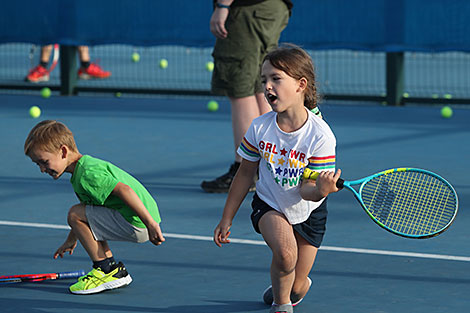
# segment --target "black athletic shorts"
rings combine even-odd
[[[307,220],[298,224],[292,225],[293,229],[299,234],[308,242],[314,246],[319,248],[323,239],[324,234],[326,230],[326,224],[328,211],[327,210],[327,199],[325,199],[319,207],[312,212]],[[252,203],[253,213],[252,211],[251,217],[252,225],[257,233],[261,233],[258,226],[259,221],[264,214],[271,210],[276,210],[270,206],[258,197],[255,192]]]

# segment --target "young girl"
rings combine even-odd
[[[327,195],[338,190],[335,184],[341,174],[340,169],[335,173],[335,137],[326,122],[310,111],[317,106],[315,76],[312,60],[305,51],[294,45],[285,45],[268,54],[264,59],[261,74],[265,96],[273,111],[265,114],[254,120],[242,141],[238,151],[243,159],[229,191],[222,217],[214,232],[214,242],[219,246],[230,242],[228,238],[232,221],[248,191],[255,174],[259,171],[259,177],[252,203],[253,211],[251,217],[254,229],[261,234],[272,252],[271,275],[272,286],[268,287],[263,296],[265,302],[271,306],[270,313],[293,313],[293,306],[299,303],[309,290],[311,281],[308,277],[324,234],[327,214]],[[320,173],[316,181],[301,179],[305,166]]]

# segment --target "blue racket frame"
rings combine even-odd
[[[422,169],[416,168],[412,168],[403,167],[399,168],[396,168],[385,170],[369,176],[357,180],[351,181],[345,181],[341,180],[341,182],[338,187],[344,187],[350,190],[361,205],[365,211],[374,222],[384,229],[394,234],[405,237],[409,238],[422,239],[433,237],[443,232],[451,225],[455,218],[458,211],[458,197],[456,192],[452,185],[446,180],[442,177],[430,171]],[[418,235],[406,234],[392,229],[385,225],[374,217],[372,213],[369,211],[362,198],[362,193],[363,189],[367,182],[378,176],[385,175],[396,172],[404,172],[402,171],[411,172],[418,172],[425,173],[438,179],[443,182],[451,189],[455,196],[456,202],[456,208],[452,217],[448,223],[444,227],[439,230],[432,233],[427,234],[423,235]],[[359,191],[352,187],[360,184]]]
[[[430,171],[417,168],[403,167],[385,170],[377,173],[354,181],[346,181],[340,178],[335,185],[340,189],[344,187],[351,191],[369,217],[378,225],[384,229],[394,234],[408,238],[423,239],[433,237],[443,232],[451,225],[455,218],[458,211],[458,197],[456,191],[450,183],[442,177]],[[412,172],[423,173],[433,177],[444,183],[452,192],[455,198],[455,210],[447,223],[436,231],[423,234],[411,234],[398,231],[387,226],[376,218],[367,207],[363,200],[363,196],[362,194],[364,186],[370,181],[376,177],[394,173],[398,172]],[[320,174],[305,167],[303,177],[305,179],[310,179],[315,180],[318,176]],[[360,184],[359,191],[352,187]]]

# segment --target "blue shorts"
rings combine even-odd
[[[326,230],[326,224],[328,211],[327,210],[327,199],[325,199],[319,207],[312,212],[307,220],[301,223],[292,225],[293,229],[309,243],[317,248],[319,248],[322,242],[324,234]],[[252,225],[257,233],[261,233],[258,225],[261,218],[264,214],[271,210],[276,210],[270,206],[258,197],[255,192],[252,203],[253,213],[252,211],[251,217]]]

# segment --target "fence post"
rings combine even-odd
[[[75,89],[77,80],[77,46],[72,46],[60,45],[60,80],[61,84],[60,89],[60,95],[72,95],[75,93]]]
[[[404,83],[404,52],[386,52],[386,100],[388,105],[403,105]]]

